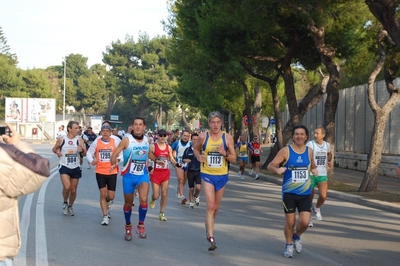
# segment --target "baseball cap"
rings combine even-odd
[[[166,130],[162,129],[158,130],[157,134],[160,135],[167,135],[167,134]]]

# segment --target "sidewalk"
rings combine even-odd
[[[400,214],[400,202],[396,204],[389,202],[371,199],[345,192],[331,190],[328,191],[329,197],[340,199],[362,205],[392,212]],[[360,186],[364,177],[364,172],[334,167],[334,181],[358,187]],[[384,176],[378,176],[378,192],[385,192],[400,195],[400,178],[396,178]],[[260,179],[269,182],[281,185],[281,178],[268,174],[260,173]],[[270,145],[263,145],[262,147],[263,151],[261,155],[261,166],[265,161],[269,155]],[[237,172],[239,168],[237,164],[231,164],[231,170]],[[246,168],[246,175],[248,170]]]

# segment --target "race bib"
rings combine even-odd
[[[66,165],[76,165],[77,161],[77,155],[75,154],[67,154],[65,155],[66,161]]]
[[[324,166],[326,165],[326,161],[327,157],[325,152],[317,152],[315,157],[316,161],[315,159],[315,164],[318,166]]]
[[[181,156],[177,158],[177,160],[178,158],[177,163],[181,164],[182,162],[182,156]]]
[[[258,149],[254,149],[253,153],[258,155],[259,153],[260,155],[260,150]]]
[[[306,182],[309,178],[309,176],[308,167],[294,167],[292,170],[292,182],[295,183],[302,183]]]
[[[207,161],[208,167],[213,168],[220,168],[222,167],[223,157],[220,153],[216,152],[209,152],[207,156]]]
[[[168,162],[166,157],[162,156],[158,158],[157,159],[157,160],[162,161],[164,162],[164,166],[162,165],[160,165],[154,162],[156,170],[157,169],[167,169],[168,167]]]
[[[111,149],[102,149],[104,150],[99,150],[99,156],[100,162],[110,162],[111,156]]]
[[[136,175],[142,175],[144,174],[145,162],[146,161],[136,161],[136,160],[131,162],[130,171],[131,174]]]

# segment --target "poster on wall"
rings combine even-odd
[[[55,122],[55,99],[43,98],[5,98],[5,122],[34,122],[38,123],[47,122]]]

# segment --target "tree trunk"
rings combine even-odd
[[[190,124],[188,123],[186,119],[186,115],[185,111],[182,110],[182,114],[181,118],[183,123],[186,130],[190,130]]]
[[[253,135],[253,127],[251,117],[251,109],[249,92],[248,88],[245,82],[243,81],[241,82],[244,93],[245,107],[245,115],[247,116],[248,126],[247,124],[248,132],[248,133],[251,139]],[[244,124],[243,126],[245,126]]]
[[[387,64],[385,67],[384,74],[387,90],[390,95],[390,97],[386,103],[381,107],[377,104],[374,92],[374,86],[376,77],[383,67],[385,63],[386,55],[382,44],[384,39],[389,37],[387,31],[382,31],[377,35],[377,40],[380,56],[380,58],[374,70],[371,74],[368,83],[368,87],[367,91],[368,95],[368,103],[371,108],[375,118],[371,141],[371,150],[367,158],[367,168],[362,182],[359,188],[358,192],[367,192],[376,191],[377,189],[378,170],[381,162],[383,145],[384,134],[387,121],[390,113],[397,104],[399,96],[399,89],[394,86],[393,81],[398,70],[398,65],[396,60]]]
[[[398,6],[397,1],[391,0],[367,0],[365,1],[368,6],[372,14],[379,20],[386,30],[393,41],[396,45],[399,50],[400,48],[400,24],[399,20],[397,16],[398,10]]]
[[[367,157],[367,168],[365,173],[364,178],[359,188],[358,192],[369,192],[377,190],[377,185],[378,171],[381,161],[382,155],[384,131],[385,131],[386,123],[389,115],[382,111],[378,111],[375,115],[375,121],[371,141],[371,148],[370,152]]]
[[[161,104],[159,104],[157,116],[156,118],[158,126],[157,129],[158,130],[162,128],[162,119],[163,109]]]
[[[335,49],[332,47],[326,45],[324,39],[325,35],[325,31],[324,27],[317,28],[312,20],[308,29],[313,33],[313,38],[315,46],[318,52],[321,56],[321,60],[324,65],[328,71],[329,76],[324,76],[323,80],[321,84],[322,89],[327,92],[327,97],[325,102],[324,117],[324,127],[326,131],[326,135],[325,139],[331,146],[331,150],[333,157],[335,150],[335,139],[336,115],[337,107],[339,99],[339,83],[340,79],[338,66],[334,63],[335,53]],[[334,182],[334,167],[328,169],[328,181],[331,185]]]
[[[261,136],[261,121],[262,101],[262,97],[261,88],[257,83],[254,87],[254,106],[253,111],[252,113],[255,119],[255,122],[253,126],[253,133],[259,136],[259,140],[261,144],[262,141]],[[252,139],[253,138],[249,139],[252,140]]]

